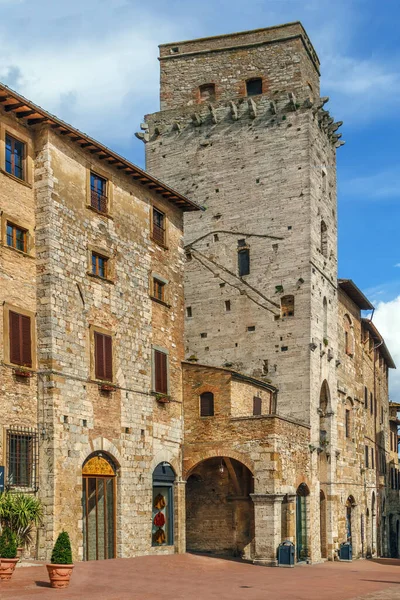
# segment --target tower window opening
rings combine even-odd
[[[321,221],[320,231],[321,235],[321,252],[324,257],[328,257],[328,235],[326,223],[323,221]]]
[[[249,249],[245,248],[240,248],[238,252],[238,268],[239,276],[242,277],[250,274],[250,253]]]
[[[281,316],[283,317],[287,317],[294,316],[294,296],[292,295],[286,295],[281,298]]]
[[[247,96],[253,96],[262,94],[262,79],[260,78],[254,78],[247,81],[246,82],[246,90]]]
[[[211,101],[215,100],[216,95],[215,90],[215,84],[211,83],[207,83],[200,86],[199,89],[200,98],[200,102],[204,102]]]

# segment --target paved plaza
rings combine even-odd
[[[236,561],[197,555],[154,556],[81,563],[76,563],[70,586],[67,590],[52,590],[49,586],[45,565],[17,569],[10,583],[0,582],[0,599],[46,599],[123,600],[264,600],[268,599],[319,600],[400,600],[400,560],[381,559],[373,561],[360,560],[349,563],[327,563],[309,566],[298,566],[292,569],[260,567]]]

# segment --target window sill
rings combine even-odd
[[[28,252],[25,252],[13,247],[14,246],[10,246],[7,244],[1,244],[3,248],[5,248],[15,252],[21,256],[23,256],[32,259],[37,258]]]
[[[155,302],[168,308],[171,308],[171,305],[162,300],[159,299],[153,296],[150,296],[151,300]]]
[[[169,250],[169,247],[163,243],[156,239],[151,235],[150,237],[153,242],[157,245],[165,250]]]
[[[24,365],[20,365],[13,363],[4,361],[2,364],[6,366],[10,367],[15,371],[25,371],[31,373],[32,377],[36,372],[36,368],[30,367]]]
[[[97,209],[91,205],[90,204],[86,204],[86,208],[90,210],[96,214],[103,217],[108,219],[113,220],[113,216],[111,214],[102,212]]]
[[[87,275],[92,278],[99,281],[107,283],[113,285],[115,285],[115,282],[112,280],[111,279],[102,277],[98,275],[94,274],[90,272],[87,272]]]
[[[1,168],[0,171],[0,172],[14,181],[19,183],[31,189],[32,189],[33,185],[28,182],[13,175],[14,174],[9,173],[5,170]]]

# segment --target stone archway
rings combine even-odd
[[[224,456],[214,456],[200,462],[190,469],[186,487],[186,539],[188,551],[248,557],[253,558],[254,522],[254,508],[250,495],[253,491],[253,476],[247,466],[235,459]]]

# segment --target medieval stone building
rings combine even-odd
[[[389,353],[373,323],[361,314],[373,307],[351,280],[337,280],[336,149],[341,146],[339,126],[325,108],[328,98],[320,96],[318,56],[300,22],[265,29],[164,45],[160,47],[161,85],[161,112],[146,116],[146,167],[152,173],[201,204],[203,211],[185,216],[185,244],[186,358],[193,364],[184,366],[184,472],[187,479],[187,537],[189,549],[240,552],[262,564],[276,564],[277,545],[285,538],[296,543],[297,560],[334,559],[341,542],[352,541],[354,557],[387,553],[386,464],[389,458],[387,369],[395,367]],[[259,392],[242,391],[242,400],[237,402],[237,382],[232,370],[251,378],[251,386],[272,386],[277,401],[264,403]],[[218,480],[218,468],[224,476]]]
[[[5,486],[12,490],[39,494],[45,509],[44,523],[37,533],[38,557],[47,558],[62,527],[70,533],[75,559],[91,559],[161,552],[184,551],[184,518],[173,518],[184,511],[181,477],[182,403],[181,364],[183,357],[183,211],[198,210],[196,205],[100,144],[36,106],[4,86],[0,86],[0,199],[1,223],[0,270],[1,317],[0,418],[0,463],[5,469]],[[161,494],[163,502],[154,500]]]
[[[355,557],[398,553],[400,516],[396,416],[388,401],[388,369],[395,367],[387,347],[366,312],[373,307],[351,280],[337,280],[336,149],[341,143],[338,125],[324,108],[328,98],[319,97],[319,60],[301,24],[296,24],[161,46],[161,111],[147,118],[138,137],[146,143],[147,173],[8,88],[0,85],[0,292],[3,312],[0,322],[0,470],[5,488],[39,495],[45,510],[43,526],[37,530],[36,556],[46,559],[61,528],[70,532],[75,559],[88,560],[190,550],[241,555],[259,564],[276,565],[277,548],[284,538],[295,542],[297,562],[335,559],[340,543],[351,540]],[[183,244],[183,212],[186,231]]]

